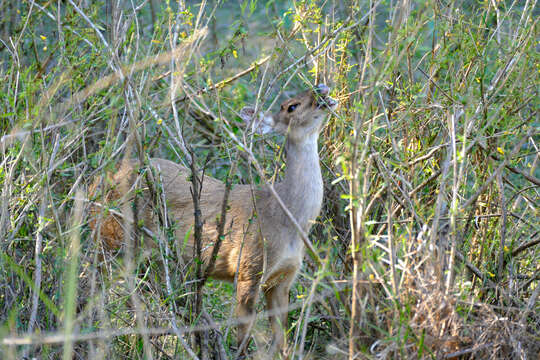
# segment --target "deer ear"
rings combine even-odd
[[[253,131],[260,134],[264,134],[268,133],[272,131],[274,126],[274,121],[272,115],[265,115],[261,112],[256,115],[254,107],[246,106],[240,111],[239,115],[244,121],[247,127]]]

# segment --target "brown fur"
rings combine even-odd
[[[236,185],[230,190],[229,207],[226,217],[225,235],[211,276],[222,280],[233,281],[237,272],[237,316],[250,319],[249,323],[239,325],[238,334],[239,344],[245,342],[254,314],[254,308],[260,285],[264,289],[268,310],[272,313],[270,317],[273,334],[273,345],[271,353],[277,349],[286,350],[287,309],[289,289],[301,265],[304,250],[302,241],[293,225],[266,187],[255,188],[250,185]],[[284,102],[276,115],[258,118],[256,126],[268,126],[287,135],[287,165],[284,181],[275,185],[275,189],[302,228],[307,232],[320,211],[323,193],[323,186],[317,149],[317,139],[328,108],[335,105],[335,101],[327,96],[328,88],[322,85],[318,91],[319,95],[310,90]],[[176,233],[179,249],[183,246],[185,235],[189,230],[191,234],[182,255],[185,261],[191,260],[193,252],[193,202],[190,189],[190,171],[182,166],[165,159],[151,159],[151,165],[157,177],[162,179],[169,217],[176,222]],[[210,177],[204,177],[200,202],[203,221],[203,262],[207,264],[218,235],[217,230],[225,186],[222,182]],[[110,184],[110,189],[104,194],[103,203],[108,204],[116,200],[116,207],[124,202],[133,200],[133,191],[123,195],[118,190],[123,179],[127,179],[130,189],[137,179],[133,163],[122,166],[116,174],[107,177],[106,184]],[[118,248],[124,240],[123,220],[110,213],[102,216],[99,235],[110,248]],[[142,191],[142,200],[138,204],[138,219],[143,219],[146,227],[157,234],[157,221],[152,208],[148,189]],[[90,226],[96,229],[102,209],[97,206],[91,206]],[[91,187],[90,193],[95,194],[101,181],[96,180]],[[253,114],[253,109],[245,109],[244,114]],[[296,108],[290,112],[289,106],[297,104]],[[145,181],[139,181],[139,185],[144,189]]]

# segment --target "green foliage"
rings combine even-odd
[[[9,2],[2,6],[0,20],[0,350],[0,358],[145,358],[149,355],[185,358],[189,355],[176,333],[170,331],[172,316],[186,333],[206,321],[193,312],[193,270],[177,261],[193,229],[176,244],[174,219],[164,228],[165,244],[155,240],[154,251],[129,253],[141,249],[145,219],[138,219],[136,247],[112,254],[92,239],[88,204],[103,201],[103,193],[88,194],[88,186],[99,176],[110,187],[106,174],[115,172],[123,159],[161,157],[187,164],[188,151],[205,173],[224,181],[229,175],[234,184],[265,181],[243,157],[255,151],[268,179],[281,179],[284,165],[283,139],[247,135],[237,113],[244,105],[255,104],[264,111],[289,95],[319,83],[329,84],[340,106],[321,133],[319,145],[326,190],[323,211],[310,236],[325,264],[320,266],[308,259],[291,292],[288,337],[296,356],[325,358],[359,352],[367,357],[398,358],[440,358],[470,348],[470,356],[504,358],[538,354],[539,209],[538,128],[540,61],[538,50],[538,10],[529,2],[488,1],[436,2],[279,1],[203,2],[149,1],[139,5],[106,0],[76,2]],[[220,329],[209,332],[210,348],[223,344],[228,357],[234,357],[235,338],[230,324],[235,286],[210,279],[206,286],[203,307]],[[263,315],[255,326],[253,351],[265,349],[269,325]],[[125,211],[114,202],[104,207],[105,213]],[[83,338],[71,340],[69,332]],[[237,163],[236,174],[228,172]]]

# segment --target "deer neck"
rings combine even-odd
[[[323,183],[321,174],[317,143],[318,133],[315,133],[299,141],[288,139],[286,145],[287,155],[285,175],[284,181],[277,186],[277,191],[287,207],[300,225],[306,231],[308,232],[315,219],[319,214],[321,207],[323,195]]]

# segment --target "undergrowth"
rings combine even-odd
[[[246,149],[252,149],[268,178],[280,179],[283,169],[282,137],[253,137],[243,127],[237,112],[247,103],[265,111],[275,109],[282,99],[322,82],[329,85],[340,106],[325,124],[319,142],[325,189],[323,211],[309,236],[324,263],[320,265],[308,256],[291,293],[288,336],[291,358],[465,359],[536,359],[540,351],[539,121],[539,11],[536,1],[211,1],[35,1],[1,2],[0,39],[0,355],[1,359],[194,358],[235,358],[233,286],[211,279],[204,289],[203,314],[193,313],[192,274],[177,265],[173,254],[108,252],[90,231],[88,205],[100,199],[89,196],[88,187],[96,177],[113,172],[122,159],[160,157],[187,164],[192,155],[207,174],[225,181],[233,164],[232,184],[263,182],[246,159]],[[265,314],[260,311],[250,350],[254,357],[263,357],[270,336]],[[194,329],[204,332],[204,344],[197,348],[193,339]],[[163,282],[163,273],[169,273],[171,288]]]

